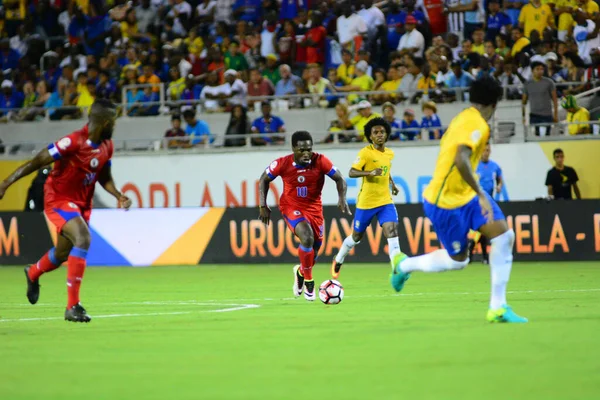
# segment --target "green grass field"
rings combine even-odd
[[[291,298],[292,279],[290,265],[127,268],[88,268],[82,288],[83,303],[95,319],[88,325],[63,322],[65,296],[65,269],[43,276],[40,303],[34,307],[26,303],[23,268],[0,268],[0,399],[209,399],[337,399],[599,399],[600,391],[600,263],[580,262],[576,263],[515,263],[509,300],[517,312],[531,319],[527,325],[491,325],[484,322],[488,299],[489,269],[477,263],[463,271],[433,275],[415,274],[400,295],[394,295],[388,283],[386,265],[347,264],[341,278],[347,296],[340,305],[330,306]],[[315,274],[318,282],[328,277],[328,266],[321,264]]]

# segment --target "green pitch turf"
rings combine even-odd
[[[478,399],[599,399],[600,391],[600,263],[583,262],[577,263],[523,263],[514,265],[509,299],[515,310],[531,319],[527,325],[488,325],[484,319],[488,301],[489,269],[477,263],[463,271],[434,275],[414,274],[400,297],[393,294],[388,282],[387,265],[345,265],[341,279],[347,294],[341,305],[331,306],[290,298],[292,282],[291,265],[126,268],[87,268],[83,286],[83,303],[95,318],[88,326],[62,321],[65,298],[64,269],[43,277],[40,303],[35,306],[27,305],[22,268],[0,268],[0,399],[128,399],[278,400],[299,399]],[[322,263],[315,273],[318,283],[328,277],[328,266]]]

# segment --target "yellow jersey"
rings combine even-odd
[[[551,8],[547,4],[543,4],[539,7],[536,7],[531,4],[526,4],[521,10],[519,17],[519,23],[524,25],[524,34],[526,37],[530,36],[531,31],[536,30],[540,33],[540,38],[547,26],[550,26],[550,20],[553,16]]]
[[[369,117],[366,117],[366,118],[359,114],[354,117],[350,119],[350,123],[352,124],[355,129],[357,134],[360,136],[364,136],[364,128],[367,123],[371,120],[377,117],[381,117],[381,114],[376,113],[372,113]],[[363,138],[363,141],[367,141],[366,138]]]
[[[352,63],[349,65],[342,63],[337,69],[337,73],[338,79],[339,79],[346,85],[350,84],[352,80],[355,76],[355,65],[356,64]]]
[[[583,10],[588,14],[588,18],[591,18],[592,16],[600,11],[600,7],[599,6],[596,2],[592,0],[588,0],[586,4],[584,5]]]
[[[472,169],[475,171],[490,136],[490,130],[488,124],[474,107],[470,107],[459,114],[452,120],[440,143],[440,151],[433,176],[423,195],[428,202],[441,208],[450,209],[458,208],[466,204],[476,196],[475,192],[464,180],[455,166],[454,161],[459,145],[466,145],[472,149],[472,154],[470,158]]]
[[[590,113],[586,108],[580,107],[579,110],[574,113],[567,112],[567,122],[590,122]],[[589,125],[587,124],[575,124],[571,125],[568,125],[568,133],[571,135],[576,135],[581,133],[585,133],[589,133]],[[587,132],[582,131],[588,130]]]
[[[522,50],[531,43],[529,39],[525,37],[520,37],[514,44],[511,50],[511,56],[514,57]]]
[[[391,163],[395,153],[390,148],[385,148],[383,152],[376,149],[372,144],[360,150],[356,159],[351,168],[362,171],[370,171],[379,168],[383,171],[381,176],[370,176],[362,178],[362,183],[357,202],[357,208],[364,209],[371,209],[393,203],[390,191],[390,177]]]

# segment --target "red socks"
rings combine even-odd
[[[77,248],[73,248],[68,258],[67,286],[68,300],[67,308],[70,308],[79,303],[79,292],[86,265],[87,250]]]
[[[34,281],[39,279],[41,275],[47,272],[53,271],[59,267],[61,263],[55,258],[55,250],[56,249],[52,248],[35,264],[31,266],[28,273],[30,279]]]
[[[311,281],[313,279],[312,274],[312,268],[314,265],[315,253],[313,249],[305,248],[304,246],[300,245],[298,249],[298,253],[300,261],[301,267],[301,272],[305,280]]]

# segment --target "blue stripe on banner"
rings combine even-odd
[[[59,263],[57,259],[56,258],[55,253],[55,249],[54,247],[49,250],[48,255],[49,260],[55,265],[58,265]]]
[[[337,168],[335,166],[326,174],[330,177],[334,177],[332,176],[337,172]]]
[[[50,155],[54,158],[53,159],[57,160],[61,158],[60,152],[59,152],[54,143],[52,143],[47,146],[47,150],[48,149]]]
[[[299,249],[300,249],[305,252],[309,252],[314,249],[311,248],[309,248],[302,246],[304,245],[299,245]]]
[[[70,253],[70,256],[72,256],[85,259],[87,256],[87,250],[75,247],[73,247]]]

